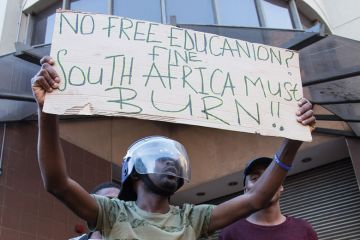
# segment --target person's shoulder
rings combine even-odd
[[[220,235],[221,239],[225,239],[227,238],[231,239],[232,238],[228,235],[232,235],[235,233],[239,233],[237,232],[242,231],[251,225],[251,224],[248,223],[245,218],[241,219],[240,219],[233,223],[225,227],[220,231]]]
[[[293,229],[297,229],[302,232],[306,233],[308,239],[310,240],[314,240],[318,239],[317,234],[315,230],[312,226],[307,220],[300,218],[291,217],[287,216],[288,221],[291,221],[293,225]]]
[[[305,219],[291,216],[286,216],[287,220],[287,221],[291,221],[292,223],[305,224],[309,224],[310,226],[310,223],[306,220]]]
[[[304,228],[313,229],[312,225],[306,220],[302,218],[300,218],[289,216],[285,216],[287,217],[287,221],[288,221],[292,224],[294,224],[298,226],[303,226]]]
[[[206,204],[202,204],[196,205],[189,203],[185,203],[179,206],[171,205],[171,209],[172,213],[177,214],[187,215],[196,213],[207,212],[211,212],[215,206],[215,205]]]
[[[120,204],[124,204],[127,202],[123,200],[119,200],[121,199],[114,197],[116,198],[111,198],[104,196],[95,194],[91,194],[91,196],[97,200],[109,202],[114,202]]]
[[[110,199],[110,198],[104,196],[93,194],[90,195],[96,200],[96,202],[102,206],[123,209],[130,204],[131,206],[131,202],[129,202],[115,198]]]
[[[209,208],[211,209],[215,207],[215,205],[207,204],[198,204],[198,205],[187,203],[185,203],[180,206],[178,206],[179,209],[186,210],[194,210],[209,209]]]
[[[241,219],[240,219],[225,227],[224,230],[236,228],[239,228],[239,226],[244,226],[253,225],[249,222],[244,218],[243,218]]]
[[[170,211],[174,214],[182,214],[190,212],[194,207],[196,205],[188,203],[184,203],[180,205],[170,205]]]

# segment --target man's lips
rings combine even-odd
[[[168,175],[175,176],[179,175],[178,174],[177,168],[173,167],[167,167],[169,168],[165,168],[163,172]]]

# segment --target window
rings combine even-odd
[[[96,13],[100,13],[107,14],[108,12],[108,1],[106,0],[71,0],[70,5],[70,9],[73,10],[88,12]]]
[[[160,0],[114,0],[114,15],[122,16],[136,19],[149,21],[156,22],[161,22],[161,5]]]
[[[260,25],[255,4],[254,0],[214,0],[217,8],[218,25],[242,26],[246,26],[259,27]]]
[[[217,25],[230,26],[238,26],[259,27],[293,29],[295,24],[293,24],[301,21],[292,18],[294,7],[290,8],[288,0],[113,0],[113,7],[112,11],[114,15],[160,23],[166,20],[166,23],[170,23],[172,15],[176,18],[176,23],[183,24]],[[54,22],[54,17],[56,9],[62,7],[62,0],[57,2],[38,14],[34,14],[34,21],[33,32],[31,40],[31,45],[50,43],[52,35]],[[64,0],[71,10],[108,14],[110,12],[109,5],[109,0]],[[300,18],[303,25],[307,28],[312,26],[312,22],[300,13]]]
[[[55,21],[55,15],[56,9],[63,7],[61,1],[58,1],[46,9],[34,15],[34,22],[31,40],[31,45],[36,45],[40,44],[49,43],[51,42],[53,32],[53,28]]]
[[[289,6],[288,2],[283,0],[261,0],[261,6],[263,15],[265,22],[265,27],[272,28],[276,28],[293,29],[293,24],[291,18]]]
[[[166,0],[167,23],[170,23],[170,16],[176,16],[176,23],[185,24],[215,24],[215,20],[213,8],[212,0]]]

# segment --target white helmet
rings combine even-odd
[[[144,138],[137,141],[130,146],[123,160],[122,167],[122,189],[118,197],[123,200],[136,200],[136,195],[131,185],[131,181],[127,180],[133,171],[139,174],[159,174],[175,176],[180,179],[180,183],[178,189],[183,185],[184,181],[190,182],[191,173],[188,155],[183,145],[177,141],[161,136],[152,136]]]

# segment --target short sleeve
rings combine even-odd
[[[215,205],[211,205],[201,204],[203,205],[192,206],[192,208],[189,213],[189,215],[190,223],[195,232],[197,238],[201,236],[208,236],[209,233],[208,230],[213,209],[214,209]]]
[[[92,195],[92,196],[96,201],[99,209],[98,212],[97,222],[95,228],[89,225],[89,229],[93,231],[103,231],[105,234],[110,232],[112,228],[118,217],[119,216],[125,216],[124,211],[125,213],[124,206],[124,202],[114,198],[115,199],[110,199],[106,197],[93,194]]]
[[[308,222],[308,232],[307,230],[308,234],[308,239],[311,240],[318,240],[317,234],[310,224]]]

